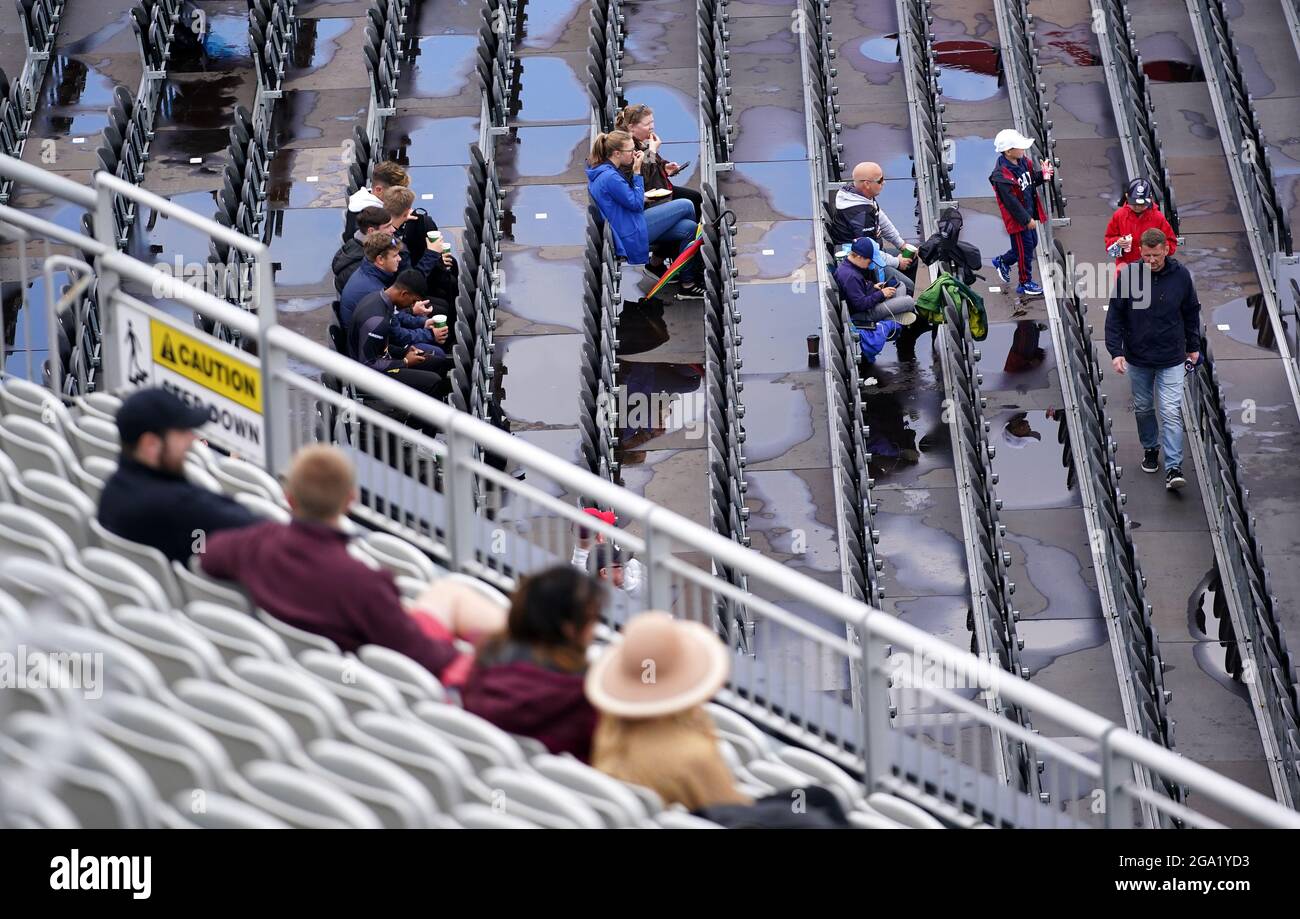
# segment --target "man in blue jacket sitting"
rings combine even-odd
[[[1116,372],[1129,375],[1140,442],[1144,450],[1142,471],[1153,474],[1159,471],[1159,450],[1165,450],[1166,488],[1172,492],[1187,485],[1181,470],[1184,431],[1181,407],[1186,364],[1194,366],[1200,355],[1200,306],[1191,275],[1179,261],[1168,256],[1167,240],[1161,229],[1147,229],[1140,238],[1142,260],[1122,267],[1106,318],[1106,346]]]
[[[344,331],[350,327],[356,307],[368,295],[385,289],[393,283],[400,269],[401,259],[400,245],[392,234],[376,232],[369,235],[363,243],[364,259],[361,265],[351,276],[344,287],[341,300],[340,315]],[[445,353],[436,346],[445,342],[449,333],[448,328],[434,329],[430,314],[443,311],[439,300],[419,306],[418,311],[397,311],[394,315],[390,335],[395,346],[402,346],[404,351],[413,345],[440,357]]]
[[[841,295],[847,301],[852,321],[860,325],[869,325],[884,319],[895,319],[914,311],[915,299],[885,280],[878,249],[870,237],[861,237],[854,241],[848,256],[836,268],[834,276]]]

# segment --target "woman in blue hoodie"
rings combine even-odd
[[[649,245],[661,241],[677,242],[679,253],[694,240],[697,227],[692,204],[686,200],[669,201],[645,211],[644,183],[641,174],[642,158],[631,135],[620,130],[598,135],[593,145],[587,168],[590,194],[613,233],[617,253],[630,263],[644,265],[649,259]],[[704,289],[696,281],[696,260],[692,259],[682,269],[679,279],[679,297],[702,299]]]

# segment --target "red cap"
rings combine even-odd
[[[601,520],[611,526],[615,526],[617,518],[613,511],[602,511],[597,508],[584,508],[584,512]]]

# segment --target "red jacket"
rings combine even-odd
[[[1022,158],[1027,170],[1027,182],[1031,182],[1036,191],[1034,196],[1036,203],[1035,213],[1029,212],[1029,195],[1021,187],[1014,172],[1007,166],[1005,155],[1000,155],[989,178],[995,193],[1006,231],[1011,235],[1026,231],[1031,218],[1041,223],[1047,220],[1042,191],[1037,191],[1046,181],[1039,166],[1026,152]]]
[[[1135,212],[1126,204],[1117,209],[1110,219],[1105,230],[1105,246],[1108,248],[1120,238],[1129,234],[1133,235],[1133,244],[1127,253],[1123,253],[1116,259],[1117,271],[1124,265],[1138,261],[1140,257],[1140,237],[1145,230],[1152,228],[1161,230],[1165,234],[1170,256],[1175,253],[1177,246],[1176,238],[1170,225],[1156,204],[1152,203],[1140,214]]]

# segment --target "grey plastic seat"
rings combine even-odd
[[[89,521],[96,513],[96,505],[80,489],[61,478],[40,470],[24,470],[12,484],[15,496],[21,505],[41,515],[61,528],[72,540],[79,549],[91,544]]]
[[[303,745],[311,740],[337,737],[340,731],[348,727],[348,713],[341,701],[309,675],[291,664],[251,657],[235,659],[225,681],[232,687],[267,706],[286,721]]]
[[[866,798],[868,806],[883,817],[896,822],[906,827],[918,829],[942,829],[946,828],[942,822],[918,806],[899,797],[881,792],[876,792]]]
[[[246,492],[238,492],[233,496],[234,500],[258,516],[264,519],[286,524],[293,518],[288,510],[272,501],[258,495]]]
[[[754,760],[746,764],[751,775],[780,792],[789,789],[801,788],[817,783],[810,777],[798,770],[783,763],[770,760]]]
[[[61,400],[49,390],[21,378],[7,378],[0,387],[0,407],[4,413],[25,417],[38,423],[50,426],[62,434],[70,424],[71,414]]]
[[[226,668],[224,661],[214,646],[182,617],[173,616],[138,607],[123,606],[114,611],[115,628],[107,629],[127,644],[137,649],[154,663],[168,684],[187,678],[211,680]]]
[[[197,601],[187,604],[183,612],[185,617],[211,642],[229,663],[239,657],[248,656],[286,663],[292,662],[292,657],[287,646],[278,634],[246,612],[209,602]]]
[[[486,599],[502,609],[508,610],[511,604],[510,598],[494,587],[478,579],[466,574],[455,572],[442,575],[439,579],[446,582],[464,584],[479,593]]]
[[[854,810],[847,813],[847,817],[850,823],[855,827],[862,829],[887,829],[891,830],[907,828],[894,821],[888,819],[873,811]]]
[[[51,618],[93,628],[102,627],[109,619],[108,607],[95,590],[75,577],[71,577],[66,569],[42,560],[19,556],[11,556],[0,561],[0,589],[4,589],[17,601],[24,604],[32,618]]]
[[[83,415],[90,415],[110,421],[114,421],[121,402],[119,398],[109,393],[101,392],[93,392],[74,397],[74,403],[81,411]]]
[[[200,789],[213,790],[221,786],[221,777],[233,769],[229,757],[219,742],[205,730],[159,703],[145,698],[116,693],[107,696],[89,711],[90,722],[97,732],[131,755],[147,773],[160,796],[171,799],[183,790]]]
[[[862,784],[826,758],[805,749],[789,746],[778,746],[776,752],[779,759],[784,763],[798,770],[811,778],[818,784],[837,794],[846,811],[852,810],[866,800]]]
[[[543,754],[532,758],[531,763],[539,774],[574,793],[598,813],[609,828],[631,827],[644,823],[651,816],[638,796],[622,783],[571,757]]]
[[[315,650],[306,650],[296,656],[299,664],[331,692],[340,698],[352,713],[369,709],[400,714],[406,713],[407,706],[399,690],[383,676],[372,670],[355,657]]]
[[[424,702],[413,707],[412,711],[419,718],[440,732],[465,755],[479,772],[492,767],[505,767],[528,770],[527,760],[517,743],[505,732],[476,715],[454,706]]]
[[[181,680],[172,688],[177,701],[175,710],[212,734],[225,748],[233,764],[238,768],[249,762],[266,759],[284,761],[300,750],[300,744],[289,725],[279,716],[262,704],[227,686],[195,680]]]
[[[251,615],[253,607],[247,596],[239,586],[233,582],[215,580],[200,570],[199,556],[195,555],[190,557],[188,566],[176,560],[171,563],[178,585],[187,604],[195,602],[208,602],[240,611],[246,615]]]
[[[13,461],[7,454],[0,450],[0,503],[6,503],[17,502],[10,483],[19,479],[20,471]]]
[[[150,574],[133,561],[108,550],[96,547],[83,548],[79,560],[69,566],[72,571],[101,594],[110,609],[123,604],[133,605],[164,612],[171,610],[171,604],[164,590]]]
[[[535,823],[544,828],[561,829],[602,829],[605,825],[597,812],[580,797],[562,786],[537,774],[500,767],[492,767],[484,773],[483,779],[492,789],[503,810],[508,814]]]
[[[422,784],[395,764],[376,754],[350,744],[327,739],[310,742],[306,748],[307,756],[320,770],[322,775],[374,811],[386,827],[400,829],[431,828],[436,822],[437,806],[434,799]]]
[[[31,509],[12,504],[0,505],[0,558],[17,557],[36,559],[61,567],[78,554],[76,544],[61,528],[47,520]]]
[[[116,471],[118,464],[103,458],[92,456],[83,460],[83,468],[86,474],[80,484],[85,494],[98,504],[99,499],[105,484]]]
[[[83,464],[91,457],[102,458],[115,464],[119,463],[121,450],[119,436],[115,424],[94,416],[84,416],[67,425],[64,430],[68,442]]]
[[[30,770],[36,770],[57,782],[56,794],[85,828],[148,829],[157,825],[154,817],[157,795],[146,773],[133,759],[110,742],[83,728],[71,728],[49,717],[26,712],[7,719],[0,737],[0,753]]]
[[[0,769],[0,786],[7,790],[0,798],[0,826],[16,829],[81,829],[82,825],[72,811],[38,779],[26,774],[23,769]]]
[[[705,709],[712,719],[718,731],[732,740],[733,744],[746,762],[753,759],[770,757],[773,753],[775,746],[769,737],[750,721],[732,710],[713,702],[705,703]]]
[[[256,761],[248,764],[242,771],[251,789],[244,799],[255,806],[295,827],[310,829],[379,829],[384,826],[371,809],[324,779],[280,762]]]
[[[339,654],[340,650],[330,639],[295,627],[280,620],[263,610],[257,609],[254,614],[257,619],[281,637],[293,655],[297,655],[307,650],[319,650]]]
[[[472,798],[482,801],[490,800],[490,790],[475,774],[469,759],[446,738],[431,727],[420,722],[381,712],[370,711],[358,714],[353,722],[357,730],[348,736],[352,742],[395,763],[423,784],[444,812]]]
[[[0,419],[0,449],[9,454],[20,470],[33,469],[47,472],[82,487],[88,477],[72,449],[60,433],[36,420],[20,415],[9,414]]]
[[[404,697],[408,705],[423,701],[446,702],[446,692],[440,681],[423,666],[400,652],[377,645],[365,645],[358,649],[357,656],[372,670],[386,678]]]
[[[202,829],[291,829],[289,824],[237,798],[200,789],[181,791],[172,800],[173,807],[190,822]]]
[[[278,505],[284,506],[284,496],[280,484],[270,475],[260,468],[249,462],[235,458],[217,456],[211,473],[222,483],[224,492],[233,496],[241,492],[261,497]]]
[[[94,629],[62,622],[33,622],[28,644],[46,651],[73,652],[79,654],[102,654],[102,672],[97,675],[101,683],[94,691],[106,694],[115,691],[142,696],[165,702],[170,698],[170,693],[156,667],[138,651],[116,638]]]
[[[165,592],[172,608],[179,609],[184,604],[184,598],[177,583],[169,561],[159,549],[130,541],[108,531],[97,520],[92,519],[90,523],[92,532],[97,542],[104,548],[125,556],[152,575]]]
[[[224,494],[221,484],[206,466],[198,459],[192,456],[187,456],[183,465],[184,477],[192,484],[218,494]]]
[[[384,568],[396,575],[402,575],[422,580],[427,584],[438,577],[437,571],[431,560],[420,551],[403,540],[390,534],[378,532],[371,532],[366,534],[359,540],[370,554],[377,559]]]
[[[0,590],[0,625],[7,625],[11,627],[29,627],[30,621],[25,609],[15,598]]]
[[[453,812],[454,817],[467,829],[540,829],[538,825],[483,804],[475,803],[467,803],[456,808]]]

